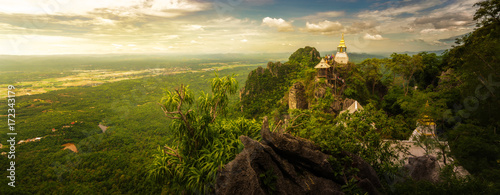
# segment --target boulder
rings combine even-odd
[[[345,178],[339,175],[335,176],[334,167],[328,161],[329,155],[321,152],[319,147],[307,140],[294,137],[288,134],[279,132],[271,132],[268,127],[267,118],[265,118],[261,132],[262,141],[258,142],[246,136],[239,136],[245,148],[234,160],[218,170],[215,187],[216,194],[344,194],[341,190],[341,186],[346,184]],[[346,177],[359,179],[357,185],[370,194],[378,194],[377,188],[381,187],[380,182],[375,172],[371,166],[358,156],[343,151],[337,158],[341,158],[347,156],[351,157],[352,161],[349,166],[357,168],[360,170],[356,175],[350,175]]]
[[[425,156],[414,157],[410,157],[408,160],[408,164],[405,165],[404,168],[408,173],[411,178],[418,181],[420,180],[424,180],[432,182],[438,182],[439,180],[440,171],[440,167],[436,158],[436,157],[428,155],[423,155]]]

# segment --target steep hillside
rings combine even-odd
[[[277,62],[269,62],[266,68],[259,67],[249,73],[247,80],[244,87],[240,92],[241,106],[244,113],[247,117],[256,117],[261,116],[272,111],[272,110],[288,91],[289,87],[293,84],[293,80],[300,77],[301,74],[304,70],[312,67],[320,61],[320,54],[314,47],[307,47],[299,49],[290,56],[289,61],[285,63]]]

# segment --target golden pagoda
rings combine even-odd
[[[340,42],[337,48],[337,54],[336,54],[334,59],[335,63],[340,64],[347,64],[349,60],[348,56],[346,52],[347,48],[345,44],[344,38],[344,34],[342,32],[342,37]]]
[[[424,114],[423,117],[417,120],[418,124],[419,124],[426,126],[434,126],[436,125],[433,119],[428,116],[429,115]],[[425,112],[427,112],[429,107],[429,104],[427,100],[425,107]]]
[[[425,114],[423,114],[421,118],[417,120],[417,127],[413,132],[409,140],[411,141],[417,141],[419,136],[424,135],[430,137],[435,137],[436,124],[432,118]],[[427,113],[429,108],[429,104],[427,100],[424,111],[424,113]]]

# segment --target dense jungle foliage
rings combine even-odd
[[[342,90],[327,93],[321,98],[315,98],[316,71],[313,67],[322,57],[313,47],[301,48],[291,55],[287,63],[269,62],[266,68],[240,67],[219,71],[216,75],[211,71],[192,72],[183,74],[155,76],[85,87],[75,87],[34,95],[16,97],[16,127],[20,132],[16,140],[44,137],[39,141],[16,145],[16,188],[0,185],[0,194],[161,194],[212,194],[217,169],[233,159],[243,149],[238,137],[244,134],[259,141],[262,116],[272,116],[271,129],[284,128],[286,132],[315,142],[325,152],[333,155],[341,151],[349,151],[362,157],[375,168],[384,186],[380,191],[389,194],[500,194],[500,138],[499,134],[500,80],[499,73],[500,43],[500,0],[491,0],[475,4],[478,10],[474,17],[478,25],[474,31],[458,39],[455,46],[440,55],[424,52],[411,55],[394,53],[388,58],[372,58],[349,64],[339,71],[346,84]],[[392,144],[389,140],[408,139],[422,115],[427,115],[436,122],[439,140],[448,141],[454,161],[443,169],[439,183],[402,181]],[[288,109],[287,95],[291,86],[299,81],[305,85],[309,110]],[[356,99],[366,109],[352,114],[328,112],[333,102],[345,98]],[[456,164],[465,167],[472,175],[460,179],[449,168]],[[31,72],[25,74],[43,78],[57,77],[57,70],[46,74]],[[341,188],[347,193],[358,193],[354,180]],[[8,157],[0,154],[1,169],[7,170]],[[65,143],[74,143],[79,153],[63,149]],[[6,126],[3,122],[0,140],[7,140]],[[0,183],[8,183],[7,172],[1,172]],[[124,69],[140,69],[138,65],[126,64]],[[343,170],[340,166],[335,168],[339,175],[352,170]],[[0,105],[0,110],[7,110],[8,104],[4,100]],[[347,159],[330,159],[332,163],[341,163]],[[104,133],[98,123],[109,127]],[[0,80],[3,85],[15,77]],[[25,73],[12,73],[17,79]],[[53,71],[64,65],[54,64]],[[237,83],[244,83],[241,91]],[[228,56],[217,56],[229,61]],[[0,152],[9,152],[5,146]],[[207,59],[215,64],[217,59]],[[66,72],[61,75],[70,75],[74,73]],[[284,119],[289,121],[284,127]],[[27,81],[38,79],[31,77]],[[239,102],[237,92],[241,97]]]

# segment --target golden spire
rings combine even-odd
[[[436,125],[434,121],[427,115],[425,115],[429,113],[430,106],[429,105],[428,99],[424,108],[423,117],[420,119],[419,120],[420,123],[424,125]]]
[[[340,43],[338,47],[346,47],[344,39],[344,33],[342,33],[342,37]]]

